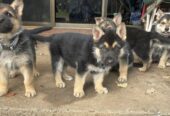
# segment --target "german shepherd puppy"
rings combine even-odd
[[[25,91],[25,96],[28,97],[32,97],[36,95],[36,92],[33,85],[33,78],[35,66],[35,50],[33,42],[31,40],[28,35],[24,33],[21,22],[21,18],[23,7],[23,1],[21,0],[14,0],[12,4],[11,5],[5,4],[0,3],[0,97],[8,92],[8,78],[10,74],[15,72],[19,72],[23,75],[24,79]]]
[[[153,27],[152,32],[155,32],[159,34],[160,36],[160,38],[165,39],[169,39],[166,41],[170,40],[170,15],[169,13],[165,13],[159,9],[157,12],[156,16],[156,20]],[[155,48],[154,52],[153,53],[154,58],[158,58],[156,57],[160,56],[160,61],[158,65],[159,68],[165,68],[166,66],[170,66],[170,62],[169,64],[167,61],[170,56],[169,44],[170,44],[168,41],[165,46],[164,44],[163,47],[159,47]],[[161,45],[159,44],[159,46],[163,46]]]
[[[113,33],[109,30],[105,32],[102,31],[98,26],[94,27],[92,31],[93,35],[88,35],[77,33],[64,33],[58,34],[48,37],[48,40],[46,37],[38,36],[34,36],[35,39],[39,41],[50,42],[49,51],[50,49],[52,63],[52,67],[56,82],[56,86],[60,88],[64,88],[65,87],[65,83],[63,82],[62,78],[65,72],[65,69],[68,65],[76,69],[74,89],[74,96],[77,97],[83,97],[85,94],[83,89],[87,75],[92,74],[94,80],[95,90],[100,94],[104,94],[108,93],[108,90],[102,85],[104,78],[105,74],[109,71],[111,67],[120,64],[120,69],[119,67],[120,75],[118,80],[121,87],[121,84],[127,84],[128,62],[129,57],[128,59],[130,52],[127,50],[130,50],[129,46],[125,40],[126,38],[126,29],[125,24],[122,24],[117,27],[117,32]]]
[[[157,48],[162,49],[160,50],[169,49],[170,41],[165,39],[167,39],[167,37],[164,37],[159,34],[155,32],[147,32],[141,29],[132,27],[127,27],[127,42],[128,42],[133,53],[134,58],[134,62],[137,61],[139,61],[143,63],[143,67],[139,68],[140,71],[145,71],[149,68],[152,61],[155,60],[154,57],[155,56],[158,56],[160,61],[159,63],[159,67],[164,67],[164,63],[167,59],[166,55],[167,55],[169,51],[161,52],[159,52],[155,55],[155,53],[157,50]],[[100,28],[104,30],[109,28],[112,29],[113,27],[113,33],[115,30],[116,26],[122,23],[122,18],[120,13],[113,18],[113,20],[103,19],[99,20],[99,17],[98,20],[97,19],[96,24],[100,26]],[[116,24],[113,24],[114,23]],[[161,53],[163,54],[160,54]]]

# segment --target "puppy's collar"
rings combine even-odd
[[[6,45],[2,43],[0,43],[0,50],[13,50],[15,48],[19,41],[19,36],[23,31],[25,29],[21,28],[19,31],[14,34],[10,40],[11,40],[10,44],[8,45]]]

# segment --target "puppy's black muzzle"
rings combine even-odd
[[[118,59],[117,54],[116,56],[112,50],[110,51],[107,53],[106,53],[104,58],[103,59],[103,65],[106,66],[113,66],[117,64]]]
[[[6,16],[3,14],[1,14],[0,17],[0,33],[10,33],[11,32],[13,28],[13,24],[10,18]]]

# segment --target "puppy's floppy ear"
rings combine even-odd
[[[103,30],[97,26],[94,26],[92,30],[93,38],[95,42],[99,40],[100,40],[100,39],[104,34]]]
[[[102,17],[95,17],[96,26],[97,25],[99,25],[103,20],[104,22],[104,18]]]
[[[21,17],[23,13],[23,11],[24,5],[23,0],[14,0],[11,4],[10,6],[16,11],[19,17]]]
[[[119,24],[116,30],[116,32],[120,38],[124,41],[126,40],[127,36],[126,27],[125,23],[121,23],[120,26]]]
[[[122,21],[122,17],[121,13],[118,13],[115,17],[114,15],[113,21],[116,25],[116,26],[120,25]]]
[[[158,20],[163,16],[164,16],[165,13],[161,10],[159,9],[156,14],[156,20]]]

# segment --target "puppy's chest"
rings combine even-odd
[[[6,67],[8,69],[13,70],[14,69],[15,70],[21,66],[22,65],[28,62],[29,60],[29,59],[28,55],[24,54],[19,54],[19,55],[12,51],[4,50],[5,51],[1,51],[0,56],[0,67]]]
[[[96,66],[91,64],[90,63],[87,67],[88,71],[92,73],[105,73],[109,72],[109,71],[111,68],[111,66],[103,67]]]

